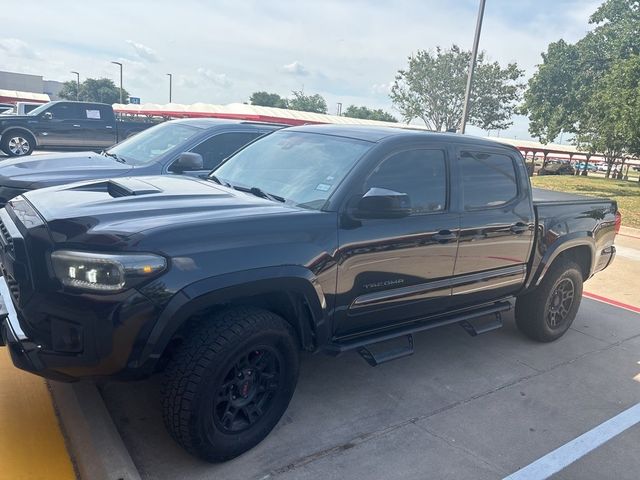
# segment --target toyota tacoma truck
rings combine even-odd
[[[17,367],[54,380],[138,378],[164,372],[161,402],[166,426],[175,440],[193,454],[212,462],[230,459],[258,444],[280,420],[295,390],[301,351],[335,354],[356,350],[372,367],[413,353],[413,333],[458,323],[474,336],[502,326],[501,314],[514,307],[517,326],[528,337],[541,343],[556,340],[568,330],[580,306],[583,282],[612,262],[615,254],[614,239],[621,220],[615,201],[532,190],[522,156],[515,148],[487,140],[453,134],[420,132],[405,129],[324,125],[277,130],[239,150],[204,179],[175,176],[154,176],[82,182],[32,191],[12,199],[0,213],[0,254],[3,339]]]
[[[36,149],[61,150],[89,150],[107,148],[155,124],[150,121],[128,121],[117,119],[111,105],[99,103],[66,101],[55,101],[41,105],[25,115],[0,116],[0,148],[7,156],[16,157],[29,155]]]

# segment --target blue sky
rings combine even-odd
[[[398,69],[406,66],[406,57],[417,50],[458,44],[464,48],[471,48],[478,4],[477,0],[336,1],[278,0],[214,1],[196,0],[98,1],[92,0],[47,2],[3,0],[3,10],[28,21],[5,22],[0,35],[0,69],[43,75],[48,79],[65,80],[75,78],[69,71],[78,70],[82,78],[105,76],[116,80],[118,72],[112,60],[124,62],[124,86],[132,95],[142,97],[143,102],[166,103],[168,95],[168,71],[174,75],[173,100],[180,103],[226,103],[246,101],[254,90],[266,90],[288,95],[294,88],[326,96],[331,114],[335,112],[337,102],[383,108],[396,114],[388,97],[388,89]],[[562,38],[574,42],[588,30],[587,19],[600,2],[588,0],[487,0],[481,47],[491,59],[504,63],[516,61],[530,76],[549,42]],[[517,118],[513,127],[500,135],[528,139],[526,118]]]

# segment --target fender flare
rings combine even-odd
[[[5,135],[6,132],[14,130],[18,130],[26,132],[33,138],[35,143],[35,147],[39,146],[39,144],[38,140],[36,136],[32,131],[25,127],[21,126],[9,126],[3,130],[0,134],[0,137],[4,135]]]
[[[329,338],[329,326],[326,297],[314,274],[309,270],[300,266],[281,266],[256,269],[209,277],[188,285],[174,295],[159,316],[147,338],[146,343],[138,355],[131,359],[128,366],[146,371],[152,370],[167,346],[175,334],[191,316],[210,305],[221,304],[236,298],[264,294],[276,291],[293,293],[302,296],[308,308],[310,318],[297,318],[294,327],[300,336],[301,345],[306,349],[314,349],[317,342]]]
[[[596,251],[595,240],[590,232],[574,232],[563,236],[557,241],[550,245],[542,257],[536,271],[530,283],[531,287],[540,285],[544,277],[555,260],[560,254],[572,248],[585,246],[589,247],[591,254],[591,263],[590,261],[588,276],[593,272],[594,264],[596,257]]]

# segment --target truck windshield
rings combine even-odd
[[[369,142],[348,138],[319,134],[280,131],[267,136],[251,144],[233,156],[210,174],[221,182],[244,188],[253,188],[284,199],[286,203],[312,209],[321,209],[326,201],[356,162],[373,144]]]
[[[166,122],[145,130],[109,149],[107,154],[114,155],[129,165],[139,166],[151,163],[158,157],[173,148],[179,145],[201,132],[199,128],[179,123]]]

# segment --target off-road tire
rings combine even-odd
[[[190,331],[184,341],[177,349],[167,367],[161,393],[164,422],[171,436],[189,452],[209,462],[226,461],[247,451],[264,439],[275,426],[287,408],[296,386],[299,368],[298,345],[294,330],[285,320],[271,312],[253,307],[238,307],[223,311],[189,326]],[[258,394],[269,401],[256,408],[261,416],[245,414],[242,406],[233,421],[229,421],[232,403],[249,401],[257,403]],[[235,372],[253,382],[249,388],[244,382],[238,387]],[[260,361],[270,358],[269,366],[260,371]],[[277,363],[277,374],[269,373],[269,377],[278,381],[268,381],[266,371],[275,371],[272,367]],[[244,430],[230,431],[237,426],[243,422],[247,424]],[[238,365],[250,365],[248,370]],[[255,423],[248,421],[251,416]]]
[[[568,260],[560,259],[552,264],[539,286],[532,291],[517,298],[515,312],[516,323],[521,332],[532,339],[541,342],[550,342],[558,339],[568,330],[575,318],[579,308],[583,289],[583,275],[579,266],[574,262]],[[572,289],[572,297],[569,303],[567,291]]]

